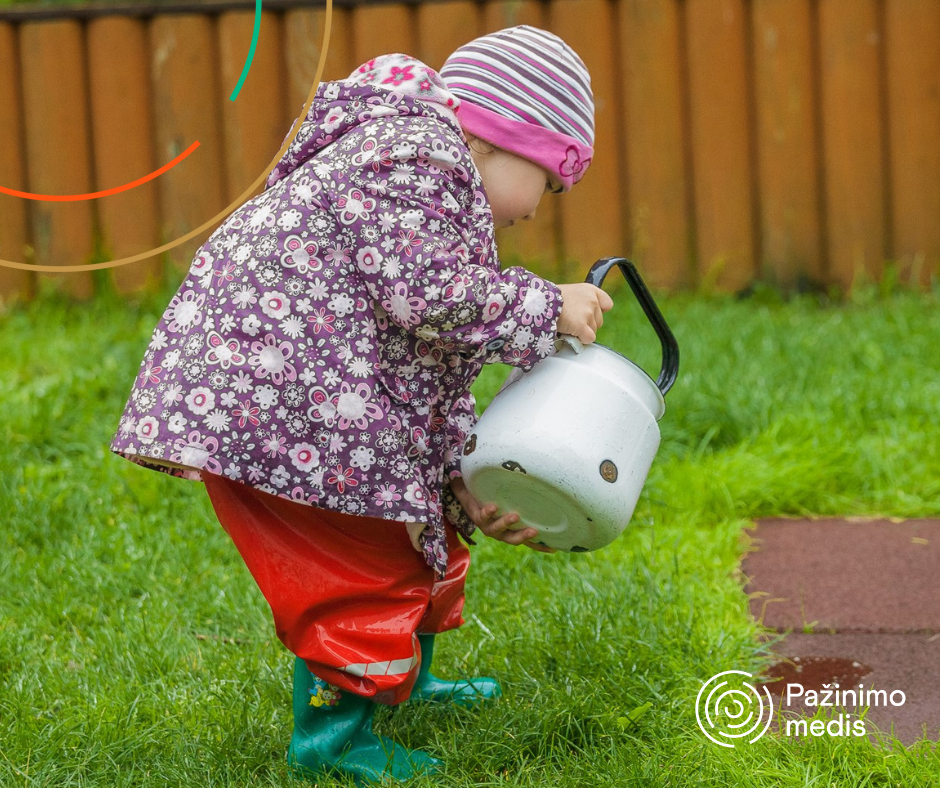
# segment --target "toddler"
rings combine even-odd
[[[434,770],[438,761],[372,733],[375,703],[397,704],[407,699],[468,704],[500,695],[494,679],[446,682],[430,673],[434,634],[460,626],[469,551],[462,542],[478,527],[487,537],[536,549],[537,531],[469,494],[458,472],[463,443],[476,420],[470,386],[485,363],[500,362],[527,369],[551,353],[559,331],[592,343],[612,300],[585,282],[558,286],[520,267],[500,271],[493,230],[534,216],[543,193],[569,191],[591,161],[594,123],[590,78],[580,58],[556,35],[523,25],[476,39],[453,53],[439,74],[411,57],[391,54],[368,61],[344,81],[322,83],[293,143],[268,178],[266,190],[233,213],[196,254],[189,273],[154,332],[110,449],[138,464],[204,483],[215,511],[271,607],[278,637],[294,655],[294,729],[288,755],[292,768],[311,776],[335,768],[360,780],[399,779]]]

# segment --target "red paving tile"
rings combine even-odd
[[[753,550],[742,561],[753,616],[768,627],[782,631],[810,626],[814,632],[940,632],[940,594],[936,588],[940,572],[940,520],[889,521],[813,520],[759,520],[755,531],[749,533]]]
[[[903,705],[872,705],[867,716],[868,730],[892,731],[906,745],[925,737],[932,742],[940,739],[940,607],[940,520],[774,520],[758,521],[742,564],[752,615],[766,626],[781,632],[793,631],[773,648],[784,660],[769,671],[791,682],[821,691],[823,683],[839,683],[841,689],[863,687],[904,692]],[[784,702],[785,719],[799,713],[810,716],[818,710],[795,701],[789,709]]]
[[[775,647],[776,653],[786,658],[799,657],[802,664],[811,663],[810,657],[840,658],[850,666],[854,663],[869,669],[863,677],[858,677],[859,668],[823,678],[824,673],[816,670],[815,681],[794,672],[785,681],[801,684],[805,690],[822,690],[824,684],[839,684],[840,690],[857,688],[861,684],[868,689],[904,692],[903,704],[880,703],[880,697],[875,696],[866,718],[869,734],[874,729],[893,733],[903,744],[910,744],[926,736],[929,741],[940,740],[940,684],[937,680],[940,666],[940,635],[908,634],[809,634],[793,633]],[[774,705],[784,711],[784,719],[800,713],[811,716],[817,711],[816,707],[802,705],[795,687],[791,695],[791,704],[787,705],[786,696],[780,697],[782,689],[773,688]],[[857,716],[850,704],[845,707],[854,720]],[[836,718],[841,709],[827,708]],[[894,694],[894,702],[902,702],[901,695]],[[803,673],[811,673],[810,667],[804,667]]]

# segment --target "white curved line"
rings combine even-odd
[[[713,688],[706,699],[705,708],[706,718],[710,728],[714,728],[716,724],[711,721],[710,711],[712,707],[711,699],[715,692],[728,682],[722,681]]]
[[[759,714],[754,726],[748,733],[757,728],[763,718],[763,699],[758,691],[750,684],[746,682],[741,682],[753,692],[758,701],[759,706],[758,708]],[[769,718],[772,713],[772,704],[768,716]],[[764,688],[766,691],[766,686]]]
[[[722,676],[734,673],[742,675],[750,678],[753,674],[738,670],[727,670],[719,673],[712,677],[702,685],[696,697],[696,703],[695,707],[696,719],[700,729],[712,742],[723,747],[732,748],[735,746],[729,743],[720,741],[712,736],[702,723],[701,716],[700,703],[702,695],[709,684]],[[710,703],[706,703],[705,711],[707,720],[710,727],[713,727],[709,713]],[[721,682],[709,693],[707,701],[710,701],[711,697],[718,688],[725,685],[727,682]]]
[[[773,705],[771,696],[766,685],[764,685],[763,688],[767,697],[769,708],[767,722],[761,732],[753,739],[751,739],[749,743],[753,743],[764,735],[768,729],[773,716]]]
[[[737,723],[728,723],[727,728],[740,728],[748,724],[753,716],[753,710],[744,721]]]

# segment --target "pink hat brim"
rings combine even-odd
[[[539,165],[557,177],[566,193],[582,178],[593,157],[593,148],[574,138],[538,125],[510,119],[461,98],[456,114],[463,129],[479,138]]]

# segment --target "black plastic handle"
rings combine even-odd
[[[600,288],[606,276],[613,267],[619,267],[630,286],[661,342],[662,348],[662,367],[655,384],[665,396],[677,378],[679,363],[679,350],[675,338],[634,265],[627,258],[609,257],[597,261],[589,271],[585,281]]]

